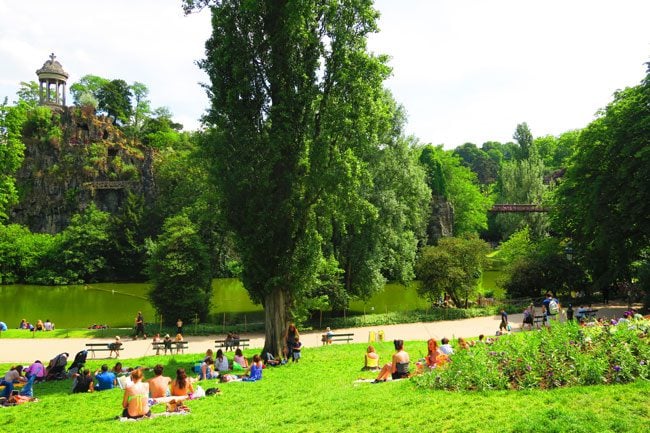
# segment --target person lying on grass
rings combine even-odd
[[[142,382],[143,374],[143,370],[138,368],[131,372],[131,379],[133,384],[125,389],[122,405],[123,409],[122,416],[124,417],[137,419],[139,418],[152,416],[148,401],[149,395],[149,384]]]
[[[392,361],[384,365],[380,371],[379,374],[373,383],[385,382],[391,376],[393,380],[409,377],[409,371],[410,359],[408,353],[404,351],[404,341],[400,339],[394,340],[394,345],[396,352],[392,357]]]

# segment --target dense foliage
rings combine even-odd
[[[200,63],[210,78],[209,93],[212,104],[206,119],[213,129],[206,145],[206,155],[210,158],[212,179],[218,187],[224,219],[232,233],[243,265],[242,279],[252,298],[264,304],[266,315],[266,352],[280,353],[282,336],[293,305],[309,294],[309,288],[316,284],[324,257],[334,257],[343,271],[346,288],[362,294],[379,287],[383,279],[380,271],[383,264],[399,277],[409,276],[408,261],[412,264],[418,228],[406,200],[425,190],[419,186],[401,195],[397,181],[386,182],[374,169],[373,164],[383,165],[382,156],[399,157],[400,113],[383,83],[390,73],[385,57],[374,56],[366,50],[366,36],[376,30],[377,13],[368,1],[333,2],[283,1],[238,2],[240,1],[186,2],[191,6],[211,5],[213,33],[206,45],[206,59]],[[406,260],[392,256],[388,249],[406,250]],[[401,157],[404,164],[411,165],[408,158]]]
[[[148,275],[154,286],[149,296],[153,304],[162,316],[165,323],[175,323],[179,317],[187,323],[196,317],[202,321],[206,321],[209,311],[212,288],[209,261],[206,247],[199,235],[195,226],[187,216],[179,215],[166,220],[163,231],[157,238],[155,242],[151,242],[148,246],[150,257],[148,263]]]
[[[644,80],[637,86],[619,91],[615,94],[614,99],[601,113],[600,117],[583,130],[579,139],[578,147],[556,196],[556,206],[555,221],[558,231],[571,239],[580,263],[589,272],[594,290],[605,291],[617,282],[632,282],[634,262],[647,261],[647,252],[650,245],[650,154],[650,70]]]
[[[417,274],[422,283],[418,291],[432,301],[441,299],[444,295],[449,295],[456,306],[468,306],[469,295],[474,295],[481,272],[485,257],[489,250],[489,245],[475,236],[461,238],[444,238],[440,240],[437,246],[427,246],[422,249],[417,265]]]
[[[621,323],[616,326],[603,326],[581,327],[574,323],[564,324],[554,323],[551,329],[503,336],[496,339],[493,344],[478,344],[466,350],[456,348],[451,363],[414,378],[415,382],[422,387],[450,390],[474,390],[478,391],[516,389],[549,389],[569,386],[626,383],[639,379],[650,380],[650,345],[648,341],[649,323],[643,320]]]

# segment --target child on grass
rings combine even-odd
[[[293,346],[293,350],[292,357],[293,362],[298,362],[301,356],[301,352],[302,344],[299,340],[299,336],[297,335],[296,334],[295,341]]]

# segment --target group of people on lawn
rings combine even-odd
[[[35,325],[29,322],[23,318],[19,324],[18,329],[22,329],[32,331],[50,331],[54,330],[55,326],[48,318],[45,322],[39,319]],[[7,326],[4,322],[0,322],[0,330],[5,331],[7,330]]]
[[[390,362],[386,363],[380,370],[379,367],[379,357],[373,345],[368,346],[364,359],[364,365],[363,370],[379,370],[379,374],[373,382],[374,383],[384,382],[390,378],[394,380],[400,379],[408,377],[414,373],[409,366],[411,364],[409,355],[404,349],[404,341],[400,339],[393,340],[395,351]],[[440,346],[435,338],[430,338],[427,342],[427,355],[415,363],[415,374],[421,373],[429,369],[433,369],[443,365],[448,361],[455,351],[446,337],[441,340]],[[462,338],[458,338],[458,345],[460,349],[469,349],[469,344]]]

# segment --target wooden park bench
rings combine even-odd
[[[332,334],[329,339],[329,340],[333,342],[338,341],[344,341],[348,343],[350,343],[354,338],[354,334],[352,333],[349,333],[345,334]]]
[[[184,353],[185,349],[188,349],[188,341],[183,340],[178,342],[173,341],[166,343],[164,341],[156,342],[152,342],[152,347],[156,352],[157,356],[162,349],[166,355],[168,350],[172,355],[174,348],[176,351],[176,353]]]
[[[116,352],[116,358],[119,357],[119,352],[123,347],[122,343],[116,348],[114,348],[114,341],[109,343],[86,343],[85,346],[88,347],[88,352],[91,352],[94,359],[96,355],[95,352],[108,351],[110,356],[110,352]]]
[[[220,340],[215,340],[215,348],[219,349],[220,348],[225,348],[226,350],[236,348],[244,348],[250,346],[250,340],[247,338],[236,339],[228,340],[224,339]]]
[[[595,319],[596,315],[598,311],[597,309],[589,309],[584,311],[584,317],[587,319]]]
[[[533,323],[533,327],[537,328],[541,328],[542,325],[544,325],[546,318],[546,316],[542,314],[543,315],[535,315],[534,318]]]

